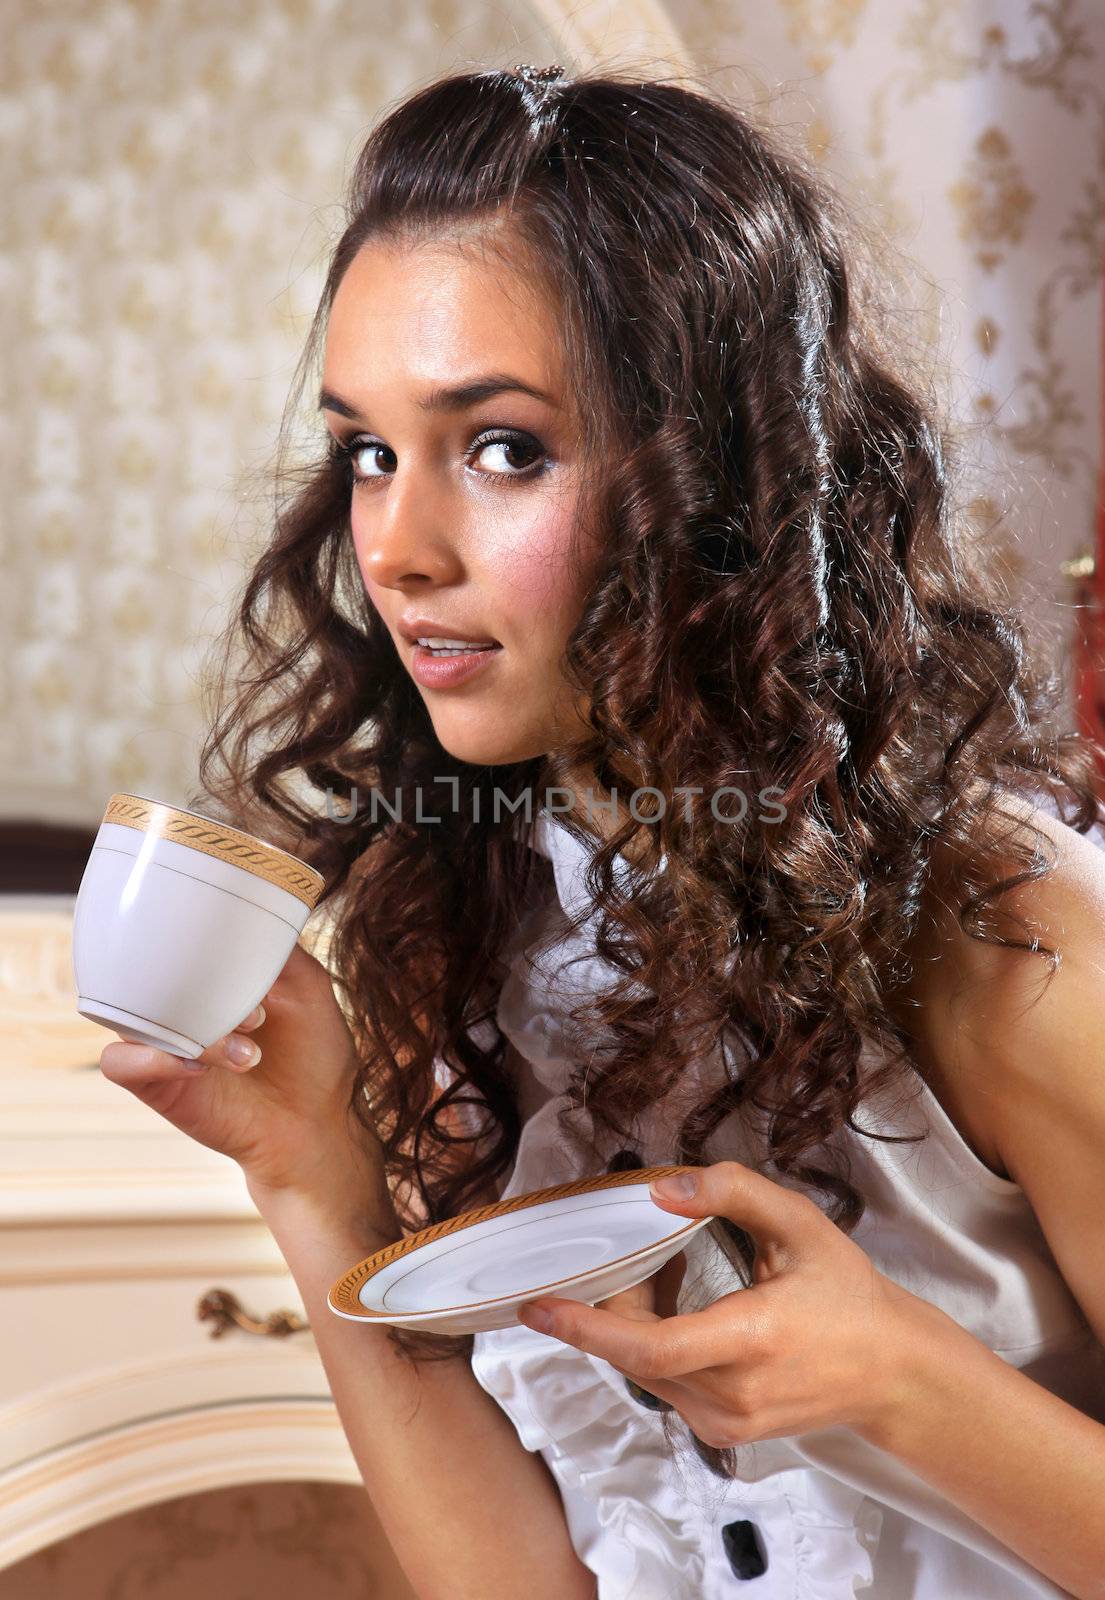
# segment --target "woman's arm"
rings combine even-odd
[[[477,1382],[467,1358],[413,1363],[391,1345],[385,1329],[339,1319],[327,1306],[327,1290],[352,1264],[401,1235],[398,1226],[367,1231],[352,1205],[344,1208],[284,1192],[266,1193],[250,1184],[250,1192],[296,1280],[342,1424],[383,1529],[420,1600],[595,1600],[595,1578],[572,1547],[559,1491],[541,1455],[525,1450],[507,1416]]]
[[[559,1493],[542,1457],[525,1449],[504,1412],[478,1383],[467,1359],[414,1363],[393,1346],[385,1329],[336,1317],[326,1302],[329,1289],[354,1263],[401,1236],[382,1145],[352,1112],[350,1096],[364,1065],[326,968],[299,943],[259,1007],[235,1031],[254,1034],[263,1055],[255,1065],[231,1062],[222,1039],[193,1061],[117,1038],[100,1054],[103,1074],[196,1141],[239,1163],[251,1195],[297,1281],[343,1427],[385,1532],[421,1600],[592,1600],[594,1578],[573,1550]]]
[[[985,1145],[1025,1192],[1063,1277],[1100,1343],[1105,1344],[1105,961],[1105,853],[1058,819],[1018,802],[1056,846],[1057,865],[1047,876],[1004,897],[1046,945],[1059,950],[1063,963],[1052,977],[1040,956],[1004,950],[963,937],[949,915],[926,950],[919,989],[925,1049],[972,1125],[985,1131]],[[1027,1377],[925,1301],[907,1306],[903,1400],[864,1435],[899,1458],[994,1534],[1081,1600],[1105,1600],[1105,1427]]]
[[[1009,1548],[1079,1600],[1105,1600],[1105,1427],[1020,1372],[936,1307],[913,1297],[904,1305],[899,1367],[903,1380],[896,1402],[884,1409],[877,1423],[855,1427],[860,1436],[896,1457]]]

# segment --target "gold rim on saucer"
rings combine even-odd
[[[353,1267],[334,1284],[329,1292],[328,1301],[333,1310],[368,1320],[379,1318],[391,1319],[396,1314],[368,1308],[360,1301],[358,1291],[366,1281],[391,1263],[432,1242],[488,1220],[507,1215],[550,1201],[587,1193],[597,1193],[616,1187],[650,1182],[691,1168],[667,1164],[602,1175],[546,1188],[472,1210],[428,1227],[387,1245]],[[441,1313],[475,1309],[514,1298],[500,1295],[490,1299],[447,1308],[438,1308]],[[555,1291],[555,1284],[530,1292],[528,1299]],[[699,1226],[702,1218],[687,1219],[686,1228]],[[606,1262],[601,1271],[618,1263]],[[431,1315],[435,1313],[411,1313],[410,1315]],[[672,1214],[673,1223],[678,1221],[678,1214]]]
[[[290,893],[311,911],[314,907],[326,882],[320,873],[288,852],[226,824],[205,817],[199,813],[127,792],[111,795],[102,822],[125,826],[179,843],[240,868]]]

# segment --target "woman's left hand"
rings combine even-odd
[[[681,1169],[693,1176],[696,1191],[686,1199],[669,1198],[652,1188],[655,1204],[681,1217],[725,1216],[747,1231],[757,1245],[752,1285],[722,1297],[700,1312],[675,1313],[677,1257],[644,1283],[590,1306],[569,1299],[543,1296],[521,1307],[519,1321],[536,1328],[530,1309],[550,1311],[550,1323],[539,1330],[608,1362],[638,1386],[672,1405],[702,1442],[720,1448],[839,1425],[862,1431],[880,1426],[902,1399],[908,1340],[917,1327],[912,1311],[930,1306],[879,1272],[865,1252],[834,1224],[811,1198],[735,1161],[722,1161],[706,1167]]]

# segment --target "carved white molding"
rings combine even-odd
[[[71,932],[74,895],[1,895],[0,908],[0,1072],[28,1071],[36,1067],[66,1067],[95,1060],[112,1035],[76,1011],[76,990],[72,971]]]
[[[43,1461],[83,1444],[175,1413],[241,1404],[255,1405],[287,1401],[329,1402],[331,1398],[312,1334],[305,1330],[278,1340],[232,1331],[217,1340],[211,1337],[209,1324],[193,1327],[191,1344],[162,1345],[157,1352],[92,1363],[41,1384],[32,1392],[0,1406],[0,1483],[6,1486],[17,1476],[36,1472]]]
[[[74,1443],[0,1477],[0,1569],[86,1528],[150,1504],[222,1487],[268,1481],[361,1482],[332,1400],[290,1398],[215,1405],[152,1419]]]

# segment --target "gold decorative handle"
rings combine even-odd
[[[215,1323],[210,1336],[217,1339],[235,1326],[251,1334],[282,1338],[296,1332],[309,1331],[309,1322],[293,1311],[283,1310],[271,1313],[264,1319],[255,1318],[245,1311],[233,1292],[220,1288],[213,1288],[203,1295],[198,1304],[197,1315],[199,1320],[210,1320]]]

